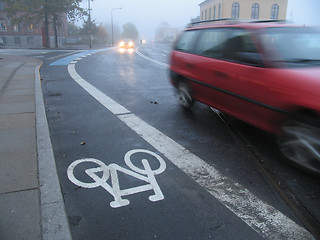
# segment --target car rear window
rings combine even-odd
[[[260,35],[261,40],[265,51],[269,53],[270,61],[274,62],[277,66],[282,67],[290,67],[294,68],[299,67],[316,67],[320,66],[320,34],[318,30],[313,28],[301,27],[273,27],[264,29]]]

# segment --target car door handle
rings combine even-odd
[[[187,68],[194,69],[195,67],[195,65],[191,63],[185,63],[185,65]]]
[[[214,71],[214,74],[212,74],[216,77],[221,78],[229,78],[229,75],[226,73],[219,71]]]

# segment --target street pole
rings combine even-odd
[[[88,9],[89,13],[88,18],[89,35],[89,46],[91,50],[91,44],[92,46],[91,39],[92,38],[91,31],[91,11],[90,4],[91,0],[88,0]]]
[[[113,8],[111,11],[111,20],[112,34],[112,48],[114,45],[114,39],[113,24],[113,11],[119,9],[119,10],[123,9],[120,7],[118,8]]]
[[[43,47],[47,48],[50,48],[50,44],[49,29],[48,13],[48,0],[45,0],[45,4],[44,8],[45,12],[44,18],[45,17],[44,23],[45,25],[45,46]]]

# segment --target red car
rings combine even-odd
[[[281,152],[289,159],[299,165],[313,172],[320,173],[320,34],[316,29],[273,22],[223,23],[210,23],[206,22],[194,25],[184,31],[175,43],[171,55],[170,78],[173,85],[177,90],[179,103],[186,109],[190,109],[195,100],[220,110],[258,127],[276,134]]]

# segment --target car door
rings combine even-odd
[[[177,74],[186,78],[187,79],[191,78],[191,79],[195,77],[196,73],[194,70],[195,68],[193,49],[194,49],[194,45],[198,36],[199,31],[197,30],[187,30],[189,31],[184,31],[176,43],[173,50],[171,54],[171,62],[170,67],[171,73]]]
[[[194,81],[198,86],[194,92],[198,100],[260,127],[265,128],[270,120],[274,118],[274,113],[273,109],[268,107],[268,102],[274,101],[268,97],[274,95],[268,85],[268,79],[272,78],[273,71],[264,67],[261,56],[258,52],[255,43],[252,39],[251,34],[248,30],[240,28],[228,27],[218,27],[204,30],[199,37],[195,49],[197,66],[198,78]]]
[[[195,45],[194,51],[193,62],[194,67],[193,71],[197,74],[192,79],[191,83],[194,97],[199,101],[209,105],[220,109],[224,109],[225,95],[222,90],[223,81],[224,83],[227,78],[233,78],[227,72],[222,70],[221,67],[225,62],[220,60],[223,56],[224,51],[224,47],[223,43],[227,40],[227,29],[218,27],[216,28],[211,28],[201,29],[199,36]]]

